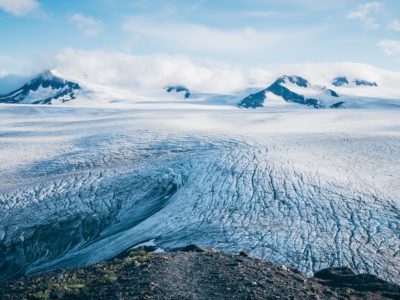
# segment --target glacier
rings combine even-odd
[[[360,272],[371,273],[400,284],[400,121],[398,109],[352,110],[273,109],[245,110],[233,106],[169,103],[165,105],[155,102],[133,106],[109,108],[26,105],[0,105],[0,281],[23,275],[65,267],[88,264],[110,258],[141,243],[151,241],[158,247],[166,250],[193,243],[231,253],[246,251],[250,256],[294,267],[308,274],[329,266],[349,266]]]

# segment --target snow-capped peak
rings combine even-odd
[[[26,83],[20,88],[5,95],[0,95],[0,103],[12,103],[35,104],[51,104],[55,102],[63,103],[75,99],[78,92],[81,88],[79,84],[74,82],[69,81],[57,76],[50,70],[45,70]]]
[[[308,106],[316,108],[336,108],[341,107],[345,103],[338,100],[339,94],[332,90],[324,86],[314,85],[307,80],[299,76],[292,75],[290,76],[284,75],[286,76],[279,77],[274,83],[264,90],[249,96],[242,100],[239,104],[240,107],[249,108],[255,108],[264,106],[264,101],[268,98],[268,94],[274,98],[280,97],[283,103],[286,102],[294,103]]]
[[[300,87],[307,87],[309,86],[309,82],[305,79],[299,76],[293,75],[287,76],[289,75],[286,75],[281,77],[276,80],[276,83],[282,84],[283,83],[291,83],[296,85]]]
[[[55,77],[56,77],[51,70],[45,70],[39,74],[35,77],[35,79],[39,79],[39,78],[43,80],[51,80]]]

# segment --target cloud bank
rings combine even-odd
[[[251,87],[264,88],[279,76],[284,75],[297,75],[302,76],[315,84],[328,85],[336,76],[347,76],[354,79],[361,79],[383,83],[396,78],[390,85],[396,86],[400,78],[400,73],[386,71],[366,64],[344,63],[316,63],[261,66],[257,68],[245,69],[236,68],[229,65],[213,61],[203,60],[195,60],[187,56],[177,55],[136,55],[119,52],[96,50],[84,50],[71,48],[62,51],[52,56],[47,55],[34,61],[37,63],[35,70],[40,71],[44,68],[55,69],[68,78],[99,85],[136,91],[160,91],[168,85],[183,85],[196,92],[228,94]],[[400,54],[400,44],[387,44],[394,49],[390,51]]]
[[[161,89],[168,85],[175,84],[180,84],[185,85],[196,91],[205,91],[217,93],[224,93],[233,91],[246,85],[245,77],[241,72],[227,65],[209,61],[197,62],[185,56],[161,55],[133,55],[120,52],[93,50],[66,49],[57,54],[52,58],[46,57],[41,58],[38,68],[53,68],[71,77],[80,78],[93,83],[127,89]]]

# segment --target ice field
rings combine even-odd
[[[227,106],[173,102],[164,105],[156,101],[126,107],[104,108],[87,108],[66,106],[0,105],[0,281],[14,276],[105,260],[140,243],[150,241],[164,250],[193,243],[229,252],[245,251],[254,257],[295,267],[308,274],[329,266],[350,266],[358,271],[376,274],[388,280],[400,283],[400,108],[334,110],[296,109],[270,109],[248,110]]]

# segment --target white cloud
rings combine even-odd
[[[388,29],[394,30],[395,31],[399,31],[400,33],[400,20],[394,20],[388,25]]]
[[[69,17],[69,21],[73,23],[87,36],[92,37],[97,35],[101,32],[102,26],[101,22],[90,16],[87,16],[81,13],[75,13]]]
[[[89,51],[74,49],[67,49],[51,58],[48,56],[42,58],[39,62],[38,69],[45,68],[54,68],[64,74],[73,78],[83,79],[89,82],[101,85],[129,89],[160,90],[168,85],[182,84],[195,91],[222,93],[233,91],[246,85],[245,78],[241,72],[228,66],[228,65],[208,61],[196,62],[186,56],[154,55],[134,55],[118,52],[110,52],[98,50]]]
[[[161,92],[167,85],[184,85],[194,92],[217,93],[230,93],[252,87],[264,88],[271,84],[278,76],[295,74],[303,77],[315,84],[329,85],[334,77],[347,75],[349,79],[361,79],[378,82],[380,86],[396,87],[400,79],[400,73],[385,71],[369,65],[352,63],[300,64],[277,65],[261,66],[255,69],[238,69],[226,64],[201,60],[193,60],[186,56],[176,55],[135,55],[117,52],[94,50],[66,49],[55,55],[45,55],[40,59],[35,58],[36,70],[49,69],[55,69],[60,72],[62,76],[82,83],[86,82],[109,87],[126,89],[133,91],[139,95],[143,92]],[[400,56],[400,40],[397,45],[397,52]],[[394,91],[398,94],[398,88]]]
[[[379,47],[383,50],[385,54],[399,58],[400,58],[400,40],[384,40],[379,43]]]
[[[39,3],[35,0],[0,0],[0,8],[7,12],[17,16],[22,16],[27,14],[31,12],[37,8]]]
[[[265,51],[274,45],[284,40],[288,35],[285,33],[277,31],[265,32],[249,27],[238,29],[222,30],[201,25],[189,23],[179,23],[156,21],[140,18],[132,18],[125,23],[124,27],[127,31],[131,32],[137,41],[146,40],[158,46],[162,45],[165,48],[172,48],[181,52],[189,51],[198,52],[226,53],[256,51]]]
[[[375,13],[380,10],[383,6],[384,5],[380,2],[368,2],[366,3],[361,5],[355,10],[349,13],[347,16],[348,19],[357,20],[363,23],[367,27],[372,29],[376,29],[380,27],[380,24],[379,24],[374,16]]]

